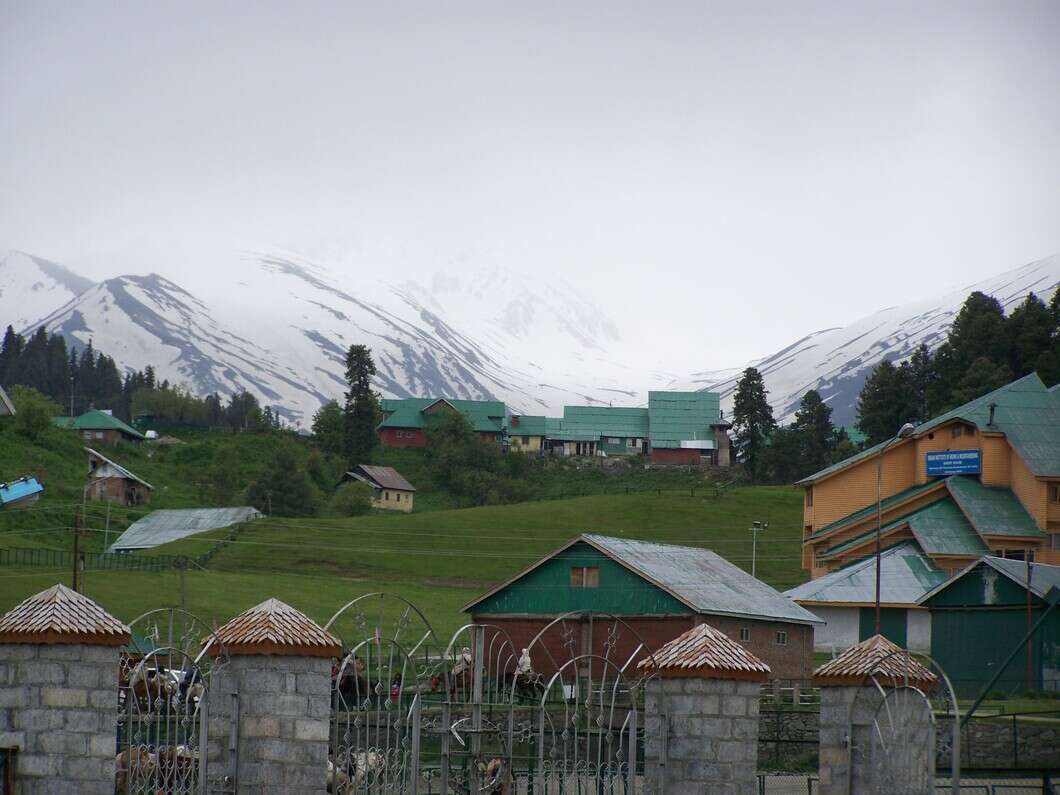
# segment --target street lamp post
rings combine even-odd
[[[882,464],[885,451],[895,442],[907,438],[913,434],[915,427],[912,423],[907,422],[900,429],[896,435],[883,444],[877,457],[876,496],[877,508],[875,542],[875,635],[881,634],[881,555],[882,481]]]
[[[752,528],[751,527],[753,540],[752,549],[752,577],[756,576],[756,556],[757,534],[760,531],[768,530],[768,522],[758,521],[753,521]]]

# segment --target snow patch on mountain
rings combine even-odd
[[[16,329],[20,329],[71,300],[93,286],[93,282],[56,263],[18,251],[11,251],[0,257],[0,305],[3,309],[2,321],[4,326],[11,325]]]

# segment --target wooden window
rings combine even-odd
[[[811,486],[806,488],[806,495],[805,499],[807,507],[813,507],[813,487]]]
[[[388,491],[384,491],[384,501],[389,501],[390,495]]]
[[[588,588],[594,588],[599,586],[599,567],[572,567],[570,583],[571,587]]]
[[[957,438],[963,435],[964,431],[964,426],[958,423],[951,427],[951,438]]]
[[[396,502],[400,502],[401,500],[401,496],[403,496],[399,493],[396,493],[395,496],[395,500]]]
[[[751,629],[748,627],[740,627],[740,633],[739,638],[741,642],[746,642],[751,640]]]
[[[786,646],[788,643],[788,633],[785,631],[776,631],[775,636],[775,644],[781,646]]]
[[[1050,484],[1049,492],[1050,494],[1050,501],[1060,503],[1060,484],[1055,484]]]
[[[529,445],[530,439],[529,435],[525,435],[520,438],[522,439],[521,440],[523,445]]]

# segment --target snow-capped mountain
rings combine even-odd
[[[59,264],[18,251],[12,251],[0,256],[0,305],[5,326],[9,324],[17,329],[21,329],[76,297],[91,287],[94,283],[78,275]]]
[[[760,360],[748,364],[761,372],[776,416],[781,423],[789,422],[806,390],[816,389],[833,409],[833,423],[845,425],[854,424],[856,400],[864,382],[876,364],[885,359],[896,363],[906,360],[922,343],[933,349],[945,340],[954,319],[969,293],[979,291],[997,298],[1008,312],[1033,292],[1046,303],[1060,284],[1060,258],[1058,254],[940,296],[882,310],[843,327],[826,329],[809,335]],[[671,383],[669,388],[719,391],[724,409],[729,412],[741,370],[732,373],[719,378],[717,372],[698,373]]]
[[[565,403],[642,401],[644,396],[630,386],[646,379],[612,363],[598,340],[613,341],[618,336],[610,320],[570,289],[563,305],[560,294],[535,296],[518,276],[498,272],[475,283],[469,294],[456,282],[436,292],[415,283],[392,284],[375,278],[356,282],[291,254],[244,253],[211,271],[208,281],[189,289],[157,274],[108,278],[27,326],[43,325],[83,346],[90,339],[124,366],[137,369],[153,364],[159,376],[203,394],[214,390],[226,395],[245,387],[296,425],[306,426],[321,402],[343,396],[345,350],[354,343],[371,347],[378,371],[376,384],[383,395],[396,397],[426,395],[503,400],[514,410],[529,413],[560,412]],[[537,347],[537,360],[530,360],[524,353]],[[479,307],[478,314],[469,313],[469,303]]]

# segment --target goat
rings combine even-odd
[[[143,747],[134,747],[123,751],[116,755],[115,761],[116,773],[115,779],[116,791],[123,794],[128,793],[134,788],[137,792],[143,784],[153,779],[158,767],[158,757]]]
[[[167,703],[176,690],[169,676],[166,668],[160,665],[156,668],[147,668],[144,662],[140,662],[132,672],[129,682],[129,690],[134,695],[141,710],[150,711],[153,705]]]

